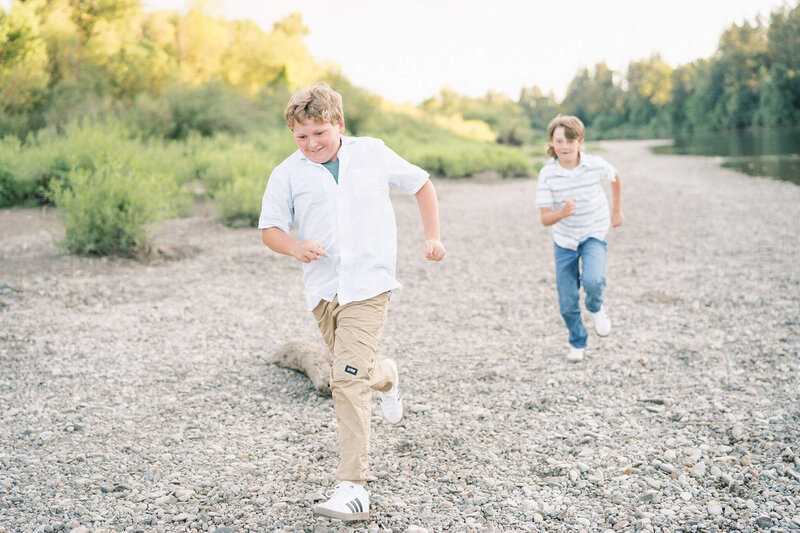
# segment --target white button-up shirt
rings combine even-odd
[[[428,173],[397,155],[380,140],[367,137],[342,137],[342,144],[338,152],[339,166],[338,185],[325,167],[308,159],[298,150],[273,170],[263,197],[258,229],[276,227],[288,233],[291,225],[296,226],[300,241],[311,239],[323,245],[330,256],[303,264],[303,278],[308,309],[312,311],[321,300],[332,301],[337,294],[339,305],[367,299],[387,291],[402,287],[395,279],[397,239],[395,217],[389,195],[389,187],[399,188],[409,194],[415,194],[428,180]]]

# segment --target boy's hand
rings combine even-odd
[[[324,250],[324,246],[311,239],[298,243],[291,255],[303,263],[309,263],[314,260],[318,260],[323,257],[330,258],[329,254]]]
[[[424,240],[423,249],[426,259],[434,261],[441,261],[445,257],[446,253],[445,248],[439,239],[434,239],[433,238]]]
[[[617,227],[623,224],[624,220],[624,216],[622,212],[620,211],[612,211],[611,216],[611,221],[612,227]]]
[[[560,216],[562,219],[571,216],[577,212],[577,208],[576,199],[574,198],[566,202],[562,208],[559,211]]]

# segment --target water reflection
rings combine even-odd
[[[675,138],[673,145],[660,146],[653,149],[655,153],[666,154],[713,156],[722,157],[724,167],[757,176],[767,176],[800,184],[800,127],[789,129],[758,129],[731,132],[698,134]]]

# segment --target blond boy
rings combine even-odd
[[[333,356],[330,380],[339,433],[340,464],[335,476],[338,481],[329,500],[314,507],[314,514],[345,520],[363,520],[369,517],[369,497],[365,488],[369,443],[372,390],[378,390],[384,419],[396,425],[403,419],[403,404],[398,392],[399,376],[395,360],[374,358],[374,353],[386,316],[391,291],[401,286],[395,279],[396,251],[396,225],[389,193],[390,186],[416,196],[424,228],[423,252],[428,260],[441,261],[446,253],[440,240],[438,201],[428,173],[398,156],[376,138],[343,136],[345,126],[341,96],[323,82],[295,92],[284,114],[299,149],[274,169],[265,190],[259,224],[264,244],[274,251],[302,261],[306,301]],[[289,235],[290,224],[297,228],[298,240]]]

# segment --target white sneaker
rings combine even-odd
[[[596,313],[591,313],[593,320],[594,326],[596,333],[600,336],[606,336],[610,334],[611,328],[611,324],[604,307],[600,307],[602,308]]]
[[[585,348],[576,348],[571,346],[568,354],[567,355],[567,361],[569,362],[576,363],[582,361],[584,357]]]
[[[368,493],[362,485],[350,482],[341,482],[336,485],[332,494],[327,502],[315,505],[312,512],[316,515],[348,521],[366,520],[369,516],[369,500]]]
[[[388,392],[378,392],[383,416],[385,420],[391,424],[399,424],[402,420],[404,415],[403,404],[398,394],[399,380],[399,374],[396,363],[389,358],[384,361],[391,366],[395,374],[395,384]]]

